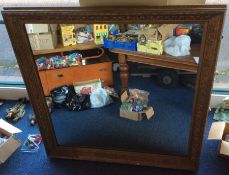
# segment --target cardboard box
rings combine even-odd
[[[161,55],[163,52],[163,47],[162,40],[154,41],[150,41],[150,40],[144,45],[140,45],[142,44],[137,43],[137,51],[148,53],[154,54],[157,55]]]
[[[229,127],[229,123],[223,122],[213,122],[211,127],[210,130],[208,137],[209,140],[220,140],[219,148],[218,153],[219,151],[219,155],[224,156],[229,156]]]
[[[154,115],[154,111],[152,107],[148,107],[147,109],[141,112],[125,111],[120,108],[120,117],[126,118],[132,120],[136,121],[140,121],[146,116],[148,120]],[[127,93],[127,91],[125,91],[121,96],[121,102],[125,102],[128,98],[129,97]]]
[[[174,30],[177,26],[179,24],[163,24],[159,26],[155,25],[156,26],[148,29],[147,29],[135,32],[139,35],[139,38],[142,34],[143,35],[145,36],[147,41],[149,40],[152,41],[161,40],[163,41],[167,39],[168,37],[173,36]]]
[[[1,144],[0,147],[0,164],[4,163],[16,150],[21,144],[21,142],[14,137],[13,134],[22,132],[21,130],[13,126],[7,122],[2,119],[0,119],[0,132],[5,135],[9,137],[8,138],[6,142]]]
[[[60,26],[61,32],[62,42],[63,46],[69,46],[76,45],[76,38],[74,32],[75,26],[70,24],[61,24]]]
[[[28,34],[30,43],[31,45],[32,50],[39,50],[54,49],[57,45],[57,36],[55,32],[47,32],[49,33],[32,34]]]
[[[57,24],[26,24],[25,27],[26,25],[26,30],[28,34],[35,33],[43,33],[52,32],[56,32],[57,28]]]

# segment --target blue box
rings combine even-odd
[[[111,48],[124,50],[137,51],[137,40],[134,40],[130,42],[116,41],[108,40],[108,39],[104,37],[104,48]]]

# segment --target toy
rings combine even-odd
[[[93,27],[94,36],[94,40],[96,44],[103,44],[103,39],[104,37],[108,37],[108,25],[106,24],[94,24]]]
[[[149,92],[143,90],[135,89],[130,89],[129,92],[129,96],[126,90],[121,96],[121,101],[122,103],[120,109],[120,117],[121,117],[136,121],[141,121],[146,115],[147,119],[149,119],[154,115],[154,111],[153,108],[148,105],[148,100]]]
[[[149,40],[147,41],[143,39],[138,43],[137,44],[137,51],[148,53],[154,54],[157,55],[161,55],[163,52],[163,47],[162,40],[157,41],[153,41]]]
[[[222,121],[229,122],[229,97],[225,97],[227,98],[224,98],[222,103],[217,106],[214,116],[214,119],[217,120]]]
[[[70,54],[65,57],[66,59],[67,65],[70,66],[74,66],[81,65],[82,57],[82,55],[78,53],[74,52]]]
[[[125,50],[136,51],[137,49],[137,35],[130,34],[124,33],[123,34],[111,35],[107,36],[109,37],[107,38],[104,37],[104,48],[112,48]]]
[[[74,31],[74,25],[66,24],[61,24],[60,26],[61,32],[62,42],[63,46],[69,46],[76,45],[76,39]]]
[[[25,112],[25,108],[26,104],[25,106],[26,99],[19,99],[18,103],[16,103],[16,105],[11,108],[7,109],[6,110],[6,118],[10,119],[15,122],[22,118],[24,116]]]
[[[177,26],[175,30],[176,34],[176,36],[185,35],[186,35],[190,32],[191,28],[192,27],[187,27],[183,26],[185,27],[181,26]]]
[[[37,123],[35,116],[36,115],[30,115],[29,117],[30,125],[33,126]]]
[[[93,37],[92,37],[91,33],[90,33],[86,31],[82,32],[77,32],[77,37],[76,35],[77,41],[77,43],[81,44],[82,43],[86,43],[92,41],[93,41]]]
[[[227,98],[224,98],[223,102],[218,106],[215,112],[216,114],[219,113],[223,112],[224,113],[229,113],[229,97],[225,97]]]
[[[61,57],[59,55],[48,58],[46,57],[41,57],[36,60],[36,63],[38,70],[43,70],[56,69],[65,67],[81,65],[82,57],[82,55],[76,52],[73,52],[69,54]]]

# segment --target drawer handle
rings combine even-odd
[[[62,76],[63,78],[63,74],[57,74],[57,77],[61,78]]]

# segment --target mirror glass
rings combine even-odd
[[[189,137],[194,103],[196,78],[198,67],[203,26],[198,24],[94,24],[26,24],[26,29],[33,54],[49,110],[58,145],[103,148],[167,154],[179,154],[184,155],[188,154]]]

